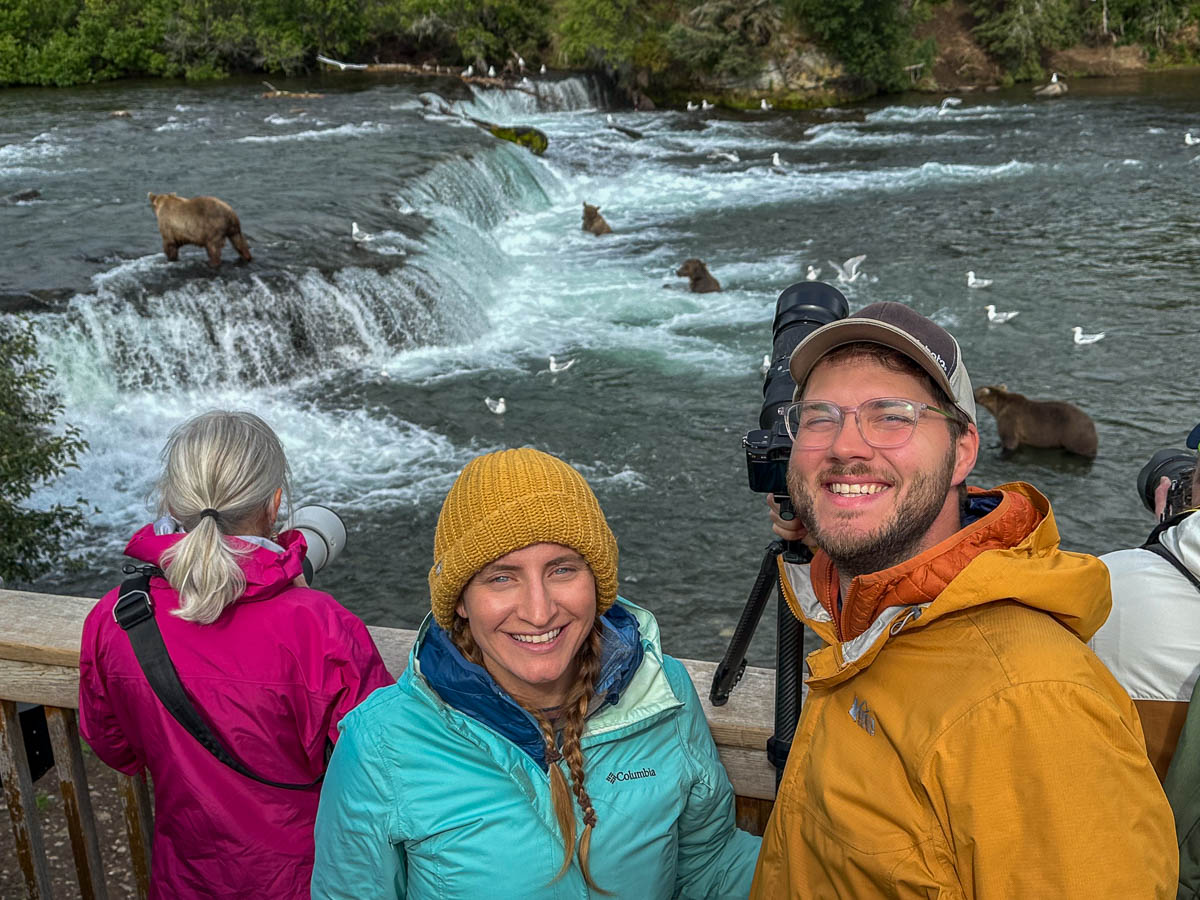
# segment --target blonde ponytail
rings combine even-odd
[[[247,551],[235,550],[223,539],[230,534],[268,534],[274,523],[271,519],[276,491],[290,492],[287,461],[277,436],[263,420],[248,412],[211,411],[189,420],[173,431],[163,452],[164,468],[159,482],[160,512],[169,512],[188,532],[162,555],[165,576],[180,596],[180,606],[173,614],[199,624],[210,624],[245,591],[246,582],[237,557]]]

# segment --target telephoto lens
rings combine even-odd
[[[345,526],[341,518],[330,508],[315,504],[298,508],[291,518],[291,527],[301,532],[305,537],[307,548],[304,564],[304,573],[306,581],[311,584],[316,574],[335,559],[345,547],[347,535]]]
[[[786,495],[786,473],[792,442],[786,431],[782,410],[792,401],[796,386],[790,374],[789,363],[792,352],[801,341],[822,326],[846,317],[848,313],[847,299],[835,288],[822,282],[802,281],[785,288],[778,297],[772,331],[773,335],[771,362],[763,386],[764,401],[759,416],[760,429],[748,432],[743,438],[750,489],[755,492]]]
[[[1163,519],[1190,507],[1192,501],[1190,490],[1193,474],[1197,464],[1197,456],[1186,450],[1168,448],[1157,450],[1139,472],[1137,478],[1138,494],[1147,510],[1154,512],[1155,491],[1162,477],[1167,477],[1171,483],[1167,505],[1162,514]]]

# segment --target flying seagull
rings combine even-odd
[[[844,264],[840,265],[832,260],[828,260],[829,264],[834,268],[837,273],[837,278],[838,282],[847,284],[854,283],[863,273],[859,271],[859,267],[866,258],[865,254],[847,259]]]
[[[938,111],[938,115],[944,115],[948,112],[950,108],[961,106],[962,102],[962,99],[958,97],[947,97],[942,100]]]

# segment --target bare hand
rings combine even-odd
[[[1169,477],[1163,476],[1156,487],[1154,495],[1154,513],[1157,519],[1162,520],[1168,492],[1171,483]]]
[[[787,540],[803,541],[815,550],[815,547],[809,538],[807,530],[798,518],[786,520],[780,516],[778,504],[775,500],[774,495],[768,494],[767,499],[773,532],[782,539]]]

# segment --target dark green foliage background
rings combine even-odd
[[[76,467],[75,457],[87,447],[76,428],[69,426],[60,434],[52,430],[63,408],[49,388],[53,371],[37,362],[37,344],[31,324],[11,314],[0,319],[0,579],[8,583],[31,581],[61,559],[71,533],[84,525],[85,501],[81,499],[71,506],[57,504],[46,510],[29,509],[22,505],[38,487],[55,479],[65,468]]]
[[[520,54],[534,65],[604,68],[625,84],[650,90],[676,90],[698,77],[754,74],[770,56],[785,53],[788,41],[813,39],[844,63],[851,74],[882,91],[908,86],[903,67],[932,59],[934,47],[914,41],[912,28],[931,13],[929,0],[587,0],[8,0],[0,6],[0,84],[67,85],[131,76],[213,78],[236,72],[300,73],[313,67],[316,52],[352,60],[436,60],[460,65],[485,61],[499,68]],[[1043,52],[1080,42],[1141,44],[1163,62],[1188,62],[1196,44],[1178,40],[1200,17],[1200,0],[970,0],[978,40],[1016,79],[1040,77]]]

